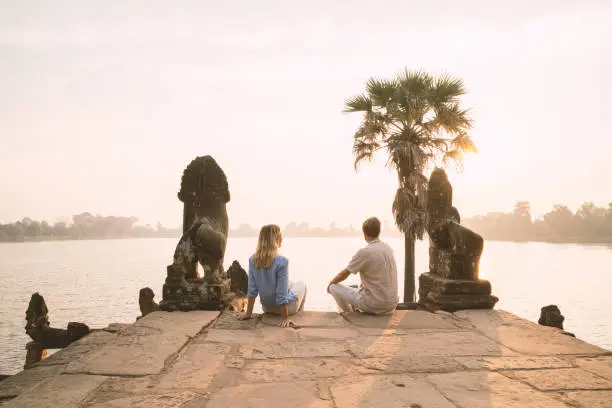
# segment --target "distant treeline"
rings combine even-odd
[[[529,241],[552,242],[597,243],[612,243],[612,202],[606,208],[598,207],[590,202],[585,203],[574,213],[566,206],[558,205],[539,219],[532,220],[529,202],[516,202],[514,211],[510,213],[499,212],[463,219],[462,223],[482,235],[485,239],[497,241]],[[0,224],[0,242],[15,242],[72,239],[95,239],[141,237],[181,237],[182,231],[181,227],[167,228],[158,223],[156,227],[135,225],[138,219],[134,217],[105,216],[95,215],[86,212],[72,217],[72,222],[59,221],[51,225],[45,221],[36,221],[26,218],[11,224]],[[300,223],[291,222],[282,228],[284,237],[358,237],[362,235],[361,230],[352,226],[340,228],[333,223],[326,229],[316,227],[311,228],[308,222]],[[229,237],[257,237],[259,230],[245,223],[234,229],[230,229]],[[384,237],[398,237],[402,235],[388,221],[384,221],[383,232]]]
[[[481,234],[485,239],[503,241],[530,241],[576,243],[612,243],[612,203],[609,203],[607,208],[597,206],[590,202],[585,202],[574,214],[568,207],[561,205],[555,205],[552,210],[536,220],[532,220],[529,202],[522,201],[516,203],[514,211],[510,213],[493,213],[466,219],[462,222],[468,227]]]
[[[93,215],[87,212],[72,216],[71,222],[59,221],[52,224],[45,221],[36,221],[28,218],[9,224],[0,224],[0,242],[20,242],[58,240],[98,239],[115,238],[180,237],[182,233],[182,227],[167,228],[158,223],[155,228],[149,225],[141,226],[135,225],[137,218],[131,217]],[[292,222],[284,227],[283,234],[287,237],[356,237],[361,236],[361,231],[351,226],[343,228],[337,228],[333,222],[328,229],[318,228],[311,228],[309,224]],[[257,237],[259,230],[247,224],[243,224],[235,229],[230,229],[229,237]],[[385,222],[386,236],[399,236],[399,232],[389,227],[389,223]]]
[[[86,212],[81,214],[74,215],[70,224],[64,221],[59,221],[52,224],[45,221],[36,221],[26,217],[20,221],[9,224],[0,224],[0,242],[15,242],[70,239],[95,239],[112,238],[173,236],[180,235],[180,229],[166,229],[159,223],[155,229],[149,225],[143,226],[136,226],[137,218],[131,217],[93,215]]]
[[[317,227],[311,228],[308,222],[298,223],[292,222],[281,228],[284,237],[358,237],[362,236],[361,228],[356,228],[351,225],[343,228],[338,228],[334,222],[331,223],[328,229]],[[258,237],[259,230],[247,224],[242,224],[236,229],[230,229],[230,237]],[[402,236],[399,232],[391,226],[388,221],[384,221],[383,232],[386,237],[395,236]]]

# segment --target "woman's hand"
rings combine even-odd
[[[249,313],[242,313],[236,318],[241,321],[248,320],[251,318],[251,314]]]
[[[291,320],[287,318],[283,318],[279,324],[279,326],[283,328],[292,327],[294,326],[294,324]]]

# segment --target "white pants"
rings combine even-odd
[[[351,312],[359,310],[366,312],[367,308],[364,303],[362,297],[361,297],[357,288],[350,287],[340,284],[332,284],[330,287],[330,293],[336,302],[340,312]]]
[[[367,306],[359,292],[359,289],[339,284],[332,284],[330,287],[330,291],[332,296],[336,302],[340,312],[348,312],[359,311],[371,314],[387,314],[392,312],[390,311],[384,312],[373,310]]]
[[[289,289],[293,291],[296,296],[296,301],[288,304],[288,314],[293,315],[298,312],[303,310],[306,296],[307,292],[307,286],[302,282],[289,282]],[[272,308],[267,308],[262,306],[262,310],[266,313],[276,314],[280,314],[280,307]]]

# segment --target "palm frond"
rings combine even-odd
[[[419,206],[417,202],[417,197],[407,188],[400,188],[396,192],[395,198],[393,203],[392,210],[396,225],[400,231],[414,238],[422,239],[425,229],[426,212],[424,207]]]
[[[437,131],[440,129],[452,134],[456,134],[472,127],[472,122],[469,116],[469,110],[465,109],[461,109],[459,103],[450,103],[448,104],[441,104],[433,108],[434,115],[426,125],[429,130]]]
[[[370,98],[366,95],[360,94],[350,98],[345,101],[345,107],[343,111],[347,113],[358,112],[372,112],[372,102]]]
[[[375,141],[368,141],[362,138],[355,138],[353,145],[354,165],[354,169],[358,171],[359,164],[364,161],[368,162],[372,162],[374,160],[376,151],[380,148],[380,144]]]
[[[463,80],[448,74],[444,74],[436,78],[433,86],[431,90],[431,97],[434,104],[454,103],[458,102],[458,98],[466,93],[466,92]]]
[[[406,94],[415,97],[427,97],[429,94],[434,82],[432,75],[424,71],[419,70],[413,71],[406,69],[404,72],[398,75],[399,84]]]
[[[452,139],[451,143],[454,149],[462,151],[464,153],[477,153],[478,151],[475,145],[472,140],[467,133],[461,133],[453,139]]]
[[[370,78],[366,85],[366,90],[370,100],[374,106],[385,107],[391,102],[393,97],[396,92],[398,84],[395,79],[388,80],[376,78]]]
[[[456,149],[452,149],[444,153],[442,157],[442,165],[447,167],[449,166],[453,166],[457,169],[463,169],[463,154],[461,150]]]

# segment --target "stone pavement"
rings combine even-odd
[[[237,321],[232,313],[202,312],[155,312],[131,325],[114,324],[102,331],[95,332],[36,364],[33,368],[0,382],[0,404],[2,408],[77,407],[201,407],[324,408],[339,407],[484,408],[492,407],[549,408],[573,407],[594,408],[612,407],[612,353],[502,311],[463,311],[452,314],[420,311],[397,311],[393,316],[375,317],[367,315],[306,312],[293,318],[298,329],[280,329],[277,317],[263,316],[244,322]]]

